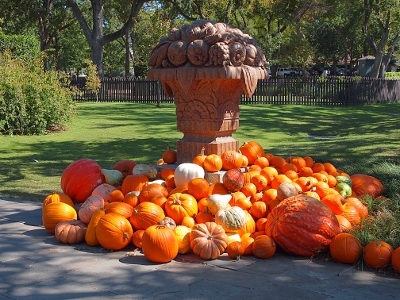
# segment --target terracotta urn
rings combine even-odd
[[[189,162],[205,148],[205,154],[216,154],[220,155],[227,150],[239,150],[239,142],[231,136],[239,127],[239,105],[243,93],[248,97],[252,96],[259,79],[268,79],[267,64],[264,54],[251,37],[224,23],[217,23],[207,20],[200,20],[188,25],[184,25],[179,29],[172,29],[166,37],[161,38],[160,42],[153,50],[148,64],[153,67],[148,73],[148,79],[160,81],[166,94],[173,97],[176,107],[177,129],[183,133],[182,139],[177,142],[177,155],[178,163]]]

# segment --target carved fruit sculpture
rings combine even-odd
[[[331,210],[324,204],[314,198],[302,195],[298,195],[284,200],[273,209],[268,216],[265,228],[266,234],[274,239],[277,244],[284,250],[289,253],[309,257],[315,256],[320,252],[326,251],[333,237],[340,232],[338,220]]]

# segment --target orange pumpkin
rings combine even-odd
[[[209,172],[216,172],[221,170],[222,168],[222,160],[220,156],[216,154],[211,154],[207,156],[204,161],[204,169]]]
[[[169,262],[175,258],[178,254],[179,247],[178,246],[178,241],[174,232],[171,228],[163,225],[152,225],[146,229],[142,237],[142,250],[145,256],[149,261],[157,263],[165,263]]]
[[[264,154],[264,150],[262,146],[258,143],[254,141],[250,141],[248,142],[244,142],[242,146],[239,148],[240,152],[248,158],[248,163],[249,165],[253,165],[255,161],[258,157],[262,157]]]
[[[74,207],[62,202],[55,202],[47,205],[43,208],[42,213],[42,221],[45,229],[54,234],[56,225],[61,221],[77,219],[77,213]]]
[[[353,234],[343,232],[336,235],[332,240],[329,247],[332,258],[337,262],[341,263],[352,264],[356,263],[361,253],[363,248],[361,243]]]
[[[108,213],[103,216],[99,221],[96,227],[96,236],[100,245],[104,248],[110,250],[120,250],[126,247],[131,241],[133,233],[132,227],[128,220],[124,216],[114,213]]]
[[[205,147],[202,147],[201,152],[193,158],[193,159],[192,163],[196,164],[202,167],[204,167],[204,163],[205,159],[207,156],[206,154],[205,156]]]
[[[140,203],[145,202],[152,202],[152,199],[156,196],[161,195],[165,197],[167,197],[169,193],[165,186],[159,183],[151,183],[149,182],[144,185],[141,190],[139,196],[139,201]]]
[[[233,150],[228,150],[221,154],[222,165],[222,169],[225,170],[237,169],[241,167],[242,167],[243,160],[243,156],[240,152]]]
[[[388,265],[391,261],[394,250],[392,246],[386,242],[379,240],[375,240],[377,241],[372,241],[366,244],[364,248],[364,253],[363,257],[364,261],[370,268],[375,269],[383,268]]]
[[[121,215],[125,217],[125,218],[129,218],[132,215],[133,211],[134,208],[130,205],[128,203],[120,202],[112,202],[107,206],[106,210],[105,210],[107,214],[110,213],[116,213]]]
[[[71,206],[72,207],[74,207],[74,204],[71,198],[66,194],[62,193],[58,193],[54,192],[46,197],[43,202],[42,205],[42,209],[47,205],[51,203],[58,202],[62,202],[67,204]]]
[[[238,260],[244,253],[245,248],[244,247],[243,243],[240,241],[235,241],[230,243],[229,243],[226,250],[227,253],[230,258]]]
[[[138,163],[133,160],[127,159],[119,161],[118,162],[114,164],[115,165],[111,168],[114,170],[117,170],[121,172],[123,174],[123,178],[126,178],[127,176],[132,174],[132,171],[133,169],[137,164]]]
[[[274,256],[276,251],[276,245],[274,240],[270,237],[267,235],[263,234],[255,237],[252,245],[252,249],[253,255],[259,258],[266,259],[268,259]]]
[[[123,181],[121,188],[122,193],[125,195],[129,192],[134,191],[141,191],[142,187],[148,182],[149,182],[149,178],[145,175],[141,174],[137,175],[128,175]]]
[[[171,149],[168,143],[166,145],[166,151],[163,152],[162,157],[163,161],[167,164],[174,164],[177,160],[177,153],[176,151]]]
[[[129,222],[133,225],[131,226],[136,230],[143,229],[147,229],[149,226],[154,225],[165,218],[165,214],[163,209],[159,206],[151,202],[143,202],[136,206],[133,210],[132,214],[129,218]]]
[[[165,211],[168,216],[175,220],[176,224],[181,225],[182,221],[185,216],[195,217],[198,212],[198,207],[196,199],[192,195],[188,194],[178,193],[174,193],[168,197],[167,201],[165,204]]]
[[[381,182],[376,178],[375,177],[363,174],[354,174],[350,176],[350,177],[352,181],[352,188],[353,194],[357,197],[368,196],[372,196],[373,198],[377,198],[381,193],[383,189],[383,186]]]

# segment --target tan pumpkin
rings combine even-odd
[[[156,179],[158,172],[158,171],[155,166],[147,164],[143,164],[139,163],[133,168],[132,173],[134,175],[144,175],[150,179],[148,180],[152,180]]]
[[[85,238],[86,231],[87,229],[87,225],[81,221],[79,220],[68,220],[60,222],[56,225],[55,230],[55,236],[58,241],[67,244],[74,244],[82,242]]]
[[[208,222],[203,224],[197,224],[193,226],[190,235],[190,245],[194,253],[201,258],[206,260],[215,259],[225,252],[228,244],[227,236],[223,228],[219,225],[214,222]]]
[[[103,183],[95,188],[92,193],[92,195],[96,195],[101,196],[104,200],[105,201],[109,201],[109,197],[112,191],[116,190],[116,187],[107,183]]]
[[[104,207],[104,200],[101,196],[97,195],[92,195],[83,203],[79,210],[78,214],[81,221],[87,224],[89,224],[91,218],[94,212],[99,209],[103,209]]]

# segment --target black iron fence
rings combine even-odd
[[[276,104],[280,105],[287,104],[318,105],[358,105],[397,102],[400,102],[400,80],[389,80],[354,77],[299,77],[295,78],[285,78],[283,79],[273,78],[266,80],[259,80],[256,90],[251,98],[247,98],[243,95],[241,102],[243,104]],[[166,95],[159,81],[125,77],[123,78],[103,78],[101,88],[97,96],[92,92],[85,89],[85,78],[80,78],[76,81],[72,81],[71,85],[77,87],[76,100],[83,101],[122,102],[157,103],[168,102],[173,103],[173,98]]]

